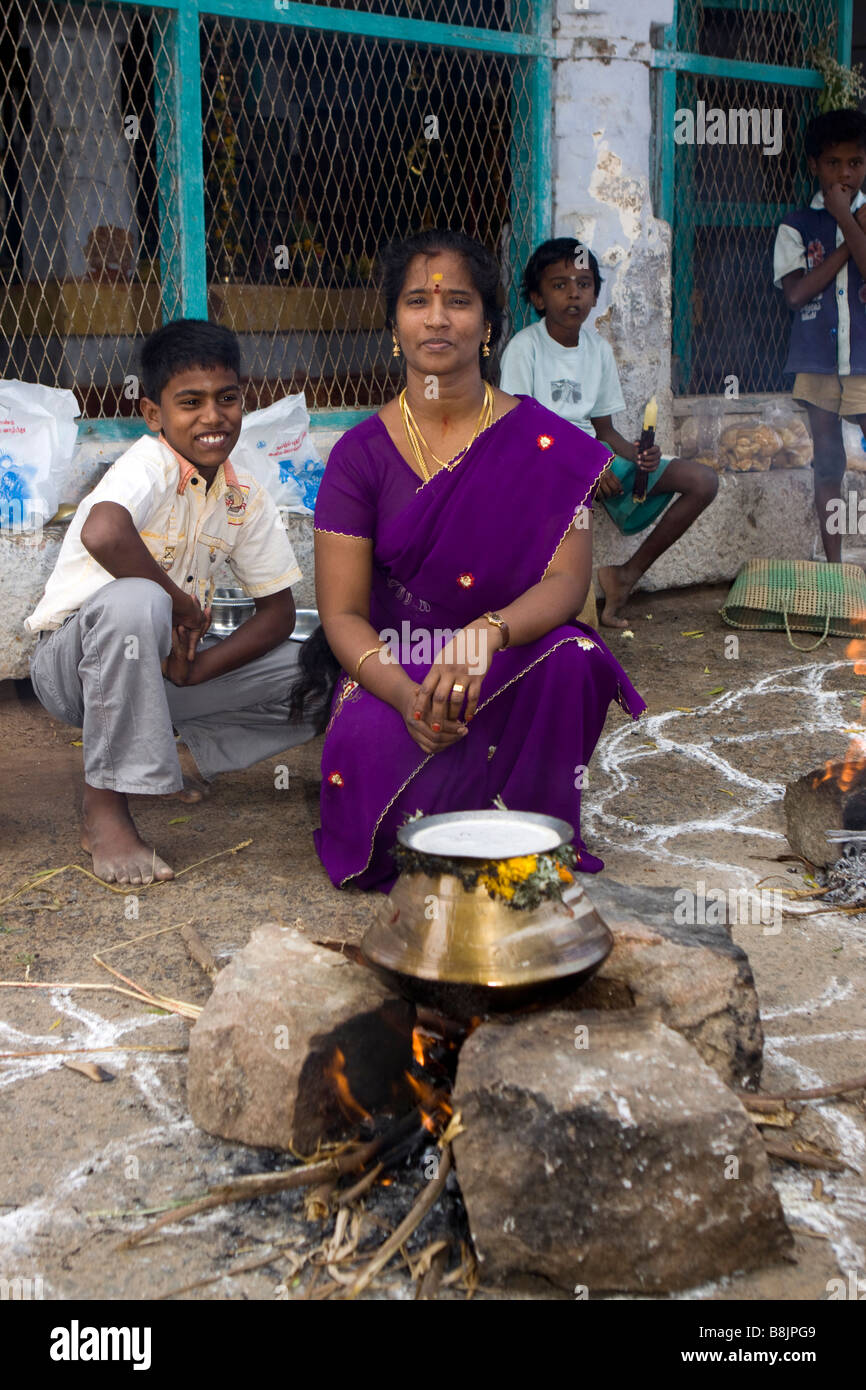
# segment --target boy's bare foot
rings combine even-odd
[[[193,804],[201,801],[209,794],[210,785],[202,780],[195,762],[189,750],[181,744],[178,748],[178,753],[183,779],[183,788],[178,792],[167,794],[169,798],[176,799],[188,804]]]
[[[82,846],[92,857],[94,874],[105,882],[139,886],[154,881],[174,878],[173,870],[140,839],[128,809],[126,797],[123,793],[93,788],[85,784],[82,806]]]
[[[177,792],[165,794],[165,799],[179,800],[184,803],[191,804],[200,802],[209,794],[209,787],[184,773],[184,787]]]
[[[600,615],[600,621],[602,625],[619,629],[627,629],[628,621],[618,615],[633,587],[623,575],[622,569],[617,566],[605,566],[599,568],[597,574],[598,583],[602,590],[604,602]]]

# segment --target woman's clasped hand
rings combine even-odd
[[[480,627],[473,624],[454,635],[438,655],[421,685],[414,686],[406,701],[403,713],[407,728],[417,744],[429,755],[441,751],[465,736],[478,707],[483,679],[490,667],[493,654],[502,645],[499,632],[482,621]],[[472,661],[467,661],[467,650],[472,651]]]

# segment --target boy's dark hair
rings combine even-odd
[[[591,269],[593,275],[595,294],[599,294],[602,282],[598,262],[591,250],[572,237],[561,237],[548,240],[539,245],[531,255],[524,271],[521,286],[521,295],[525,302],[530,303],[532,293],[540,293],[541,274],[548,267],[561,261],[570,261],[577,264],[578,252],[582,253],[583,267]]]
[[[238,339],[232,331],[220,325],[197,319],[179,319],[166,324],[149,335],[141,345],[139,356],[142,395],[158,404],[162,393],[171,377],[192,368],[221,367],[240,376],[241,357]]]
[[[813,118],[808,125],[805,133],[804,144],[807,156],[817,159],[831,145],[854,142],[866,151],[866,115],[854,108],[844,108],[830,111]]]
[[[489,347],[494,348],[501,334],[502,312],[500,305],[500,268],[495,258],[483,244],[460,231],[446,228],[422,231],[388,245],[377,254],[380,285],[385,301],[386,326],[390,329],[394,326],[398,299],[403,289],[409,264],[417,256],[431,256],[440,252],[450,252],[460,255],[466,263],[472,281],[482,300],[484,315],[491,328]],[[482,357],[482,366],[489,360]]]

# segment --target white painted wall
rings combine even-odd
[[[650,25],[671,23],[673,0],[589,0],[589,9],[576,0],[556,0],[557,39],[554,85],[554,233],[585,239],[598,258],[604,280],[594,321],[612,344],[619,368],[628,411],[614,423],[628,437],[634,437],[646,401],[654,392],[660,398],[659,441],[665,448],[673,439],[670,386],[670,225],[653,217],[650,195]]]
[[[86,271],[85,248],[89,234],[96,226],[114,226],[137,236],[133,219],[134,173],[129,144],[123,135],[119,44],[126,38],[126,22],[121,12],[109,20],[83,8],[69,13],[60,24],[53,13],[27,24],[24,40],[32,55],[30,89],[33,106],[33,131],[22,163],[21,180],[25,190],[22,246],[26,275],[35,279],[81,277]]]

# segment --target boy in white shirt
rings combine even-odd
[[[204,778],[247,766],[313,736],[312,722],[289,724],[288,691],[297,674],[297,646],[287,640],[295,624],[292,588],[302,575],[273,501],[251,474],[233,468],[229,456],[239,437],[242,417],[239,344],[230,330],[203,321],[181,320],[166,325],[147,338],[141,350],[142,414],[151,431],[120,456],[76,511],[44,595],[25,626],[41,635],[31,661],[31,677],[38,699],[52,715],[83,729],[82,847],[91,854],[95,874],[105,881],[134,884],[173,877],[173,870],[141,841],[127,806],[127,794],[171,795],[184,787],[173,727],[177,728]],[[227,639],[200,644],[208,629],[215,568],[225,559],[255,604],[256,613]]]
[[[520,292],[542,317],[516,334],[502,354],[500,387],[509,393],[529,395],[608,445],[615,454],[596,489],[609,515],[626,535],[646,529],[666,510],[674,494],[681,494],[659,524],[624,565],[599,567],[597,578],[605,599],[600,618],[601,624],[623,629],[629,625],[619,614],[635,584],[652,563],[682,535],[716,495],[719,480],[713,470],[695,462],[677,458],[664,460],[657,445],[641,454],[638,441],[628,442],[612,425],[612,415],[626,408],[610,343],[589,328],[580,332],[596,302],[602,281],[595,255],[573,238],[557,238],[541,244],[528,259]],[[638,470],[648,473],[645,502],[632,502],[632,490]]]

